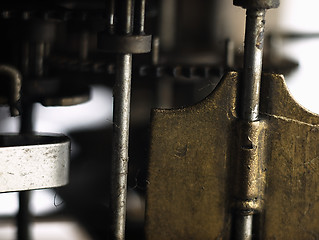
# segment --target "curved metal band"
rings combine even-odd
[[[151,42],[152,36],[150,35],[136,35],[124,36],[110,35],[106,32],[102,32],[98,34],[98,48],[103,51],[113,53],[119,53],[128,54],[126,53],[134,54],[138,54],[147,53],[151,51]]]
[[[0,180],[2,184],[0,186],[0,192],[20,191],[47,188],[52,188],[62,186],[68,183],[68,182],[70,147],[70,140],[66,137],[62,135],[36,135],[32,134],[22,135],[0,135],[0,157],[1,161],[0,168]]]

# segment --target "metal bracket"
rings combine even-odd
[[[238,158],[238,111],[239,73],[232,72],[225,75],[213,92],[205,100],[191,107],[169,110],[154,110],[152,116],[152,131],[146,215],[146,235],[148,239],[230,239],[232,209],[239,204],[259,212],[262,221],[259,233],[263,239],[308,239],[319,234],[319,174],[319,116],[309,112],[296,103],[290,94],[281,75],[271,74],[264,74],[261,88],[260,111],[261,122],[242,128],[251,137],[252,149],[257,145],[257,149],[241,152],[242,158]],[[265,165],[254,166],[254,155],[263,154]],[[246,177],[239,178],[234,170],[238,163],[241,170],[246,169]],[[245,196],[249,196],[248,200],[257,197],[261,202],[255,206],[245,202]],[[265,152],[258,150],[258,144],[263,138],[266,144]],[[257,181],[249,187],[245,184],[251,184],[253,179]],[[245,159],[241,164],[238,159]],[[234,182],[239,183],[235,187]]]

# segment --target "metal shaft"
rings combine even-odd
[[[145,7],[146,1],[144,0],[135,0],[136,5],[135,6],[136,13],[138,13],[136,17],[135,15],[135,22],[136,30],[138,34],[143,34],[145,30]]]
[[[253,219],[253,215],[243,215],[239,213],[239,214],[236,215],[235,229],[236,233],[236,239],[239,240],[251,240],[252,238],[252,233]]]
[[[108,14],[108,20],[107,24],[108,24],[107,26],[111,35],[112,34],[114,33],[114,26],[115,10],[115,0],[110,0],[108,1],[107,2],[108,12],[107,16]]]
[[[265,10],[260,10],[248,9],[246,19],[245,47],[244,58],[244,74],[241,89],[243,89],[241,96],[241,118],[244,120],[254,121],[258,120],[259,110],[260,84],[261,80],[263,51],[264,39],[265,15]]]
[[[245,45],[244,60],[244,73],[241,85],[242,92],[240,96],[241,106],[240,114],[242,120],[253,121],[257,121],[259,118],[259,107],[260,89],[262,69],[262,63],[264,39],[265,15],[265,10],[248,9],[246,19]],[[235,215],[235,236],[236,240],[252,240],[252,233],[253,215],[250,213],[240,212]],[[247,182],[242,184],[248,184]]]
[[[131,86],[132,60],[132,54],[118,54],[117,58],[116,79],[115,85],[113,89],[114,106],[113,107],[113,143],[111,191],[111,197],[112,239],[121,240],[125,239],[126,204],[127,196],[127,182],[128,166],[129,130],[130,108]],[[117,22],[119,28],[115,30],[120,34],[127,35],[132,34],[133,28],[133,5],[132,0],[127,0],[119,5],[119,10],[120,20],[125,20]]]
[[[32,217],[30,211],[29,207],[30,199],[30,191],[21,191],[23,192],[19,192],[19,208],[17,216],[17,240],[30,240],[31,238],[30,228],[31,218]],[[31,133],[33,130],[33,120],[32,122],[33,105],[30,103],[26,103],[24,101],[22,107],[23,111],[21,116],[21,120],[20,133]]]
[[[31,239],[30,234],[30,228],[31,216],[29,208],[30,196],[30,191],[21,191],[23,192],[19,192],[19,209],[17,217],[17,240],[29,240]]]
[[[112,197],[111,202],[114,233],[114,239],[124,240],[125,236],[126,205],[127,189],[128,159],[129,131],[130,106],[131,84],[131,78],[132,56],[131,54],[126,54],[122,55],[119,55],[117,59],[117,69],[118,67],[116,83],[113,90],[114,97],[113,120],[113,148],[112,171]]]

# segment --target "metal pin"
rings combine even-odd
[[[108,9],[108,27],[110,34],[113,34],[114,32],[114,26],[115,10],[115,0],[111,0],[107,1],[108,5],[107,3]]]
[[[240,114],[242,120],[253,121],[257,121],[259,118],[259,108],[260,88],[262,69],[262,63],[264,39],[265,17],[265,10],[248,9],[246,19],[245,45],[244,60],[244,73],[241,88],[242,90],[240,98],[241,102],[241,109]],[[235,240],[248,240],[252,239],[252,235],[253,215],[247,214],[245,212],[241,212],[235,215]]]
[[[31,238],[30,226],[31,220],[31,215],[29,207],[30,199],[30,191],[23,191],[19,192],[19,208],[17,216],[17,239],[20,240],[30,240]],[[21,116],[20,129],[20,133],[31,133],[33,130],[33,120],[32,122],[33,105],[29,103],[23,103],[23,107],[22,105],[23,111]]]
[[[241,240],[251,240],[252,238],[252,233],[253,219],[253,215],[247,215],[237,214],[236,219],[235,225],[236,233],[236,239]]]
[[[112,239],[121,240],[125,239],[126,204],[127,196],[127,184],[128,164],[129,130],[130,108],[131,86],[132,60],[132,54],[118,54],[117,58],[116,77],[116,81],[113,90],[114,103],[113,110],[113,146],[111,182],[111,204],[112,235]],[[121,8],[119,14],[123,16],[121,19],[125,19],[125,21],[119,21],[119,29],[115,29],[118,33],[127,35],[132,33],[133,19],[133,6],[132,0],[126,0],[124,4],[119,5]]]
[[[135,22],[136,30],[138,34],[144,34],[145,28],[145,7],[146,1],[144,0],[136,0],[135,11],[136,9],[137,16],[135,16]]]
[[[244,58],[244,73],[242,85],[241,87],[243,90],[241,97],[241,118],[245,120],[254,121],[258,120],[259,108],[260,84],[261,80],[263,51],[264,39],[265,15],[265,10],[260,10],[248,9],[246,19],[245,47]]]
[[[19,192],[19,210],[17,216],[17,239],[20,240],[27,240],[31,239],[30,234],[30,228],[31,216],[29,208],[30,196],[30,191],[21,191],[23,192]]]

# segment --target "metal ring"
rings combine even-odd
[[[130,35],[126,36],[110,35],[106,32],[102,32],[98,33],[98,43],[97,45],[99,49],[106,52],[115,53],[123,53],[138,54],[147,53],[151,51],[151,42],[152,36],[150,35]]]

